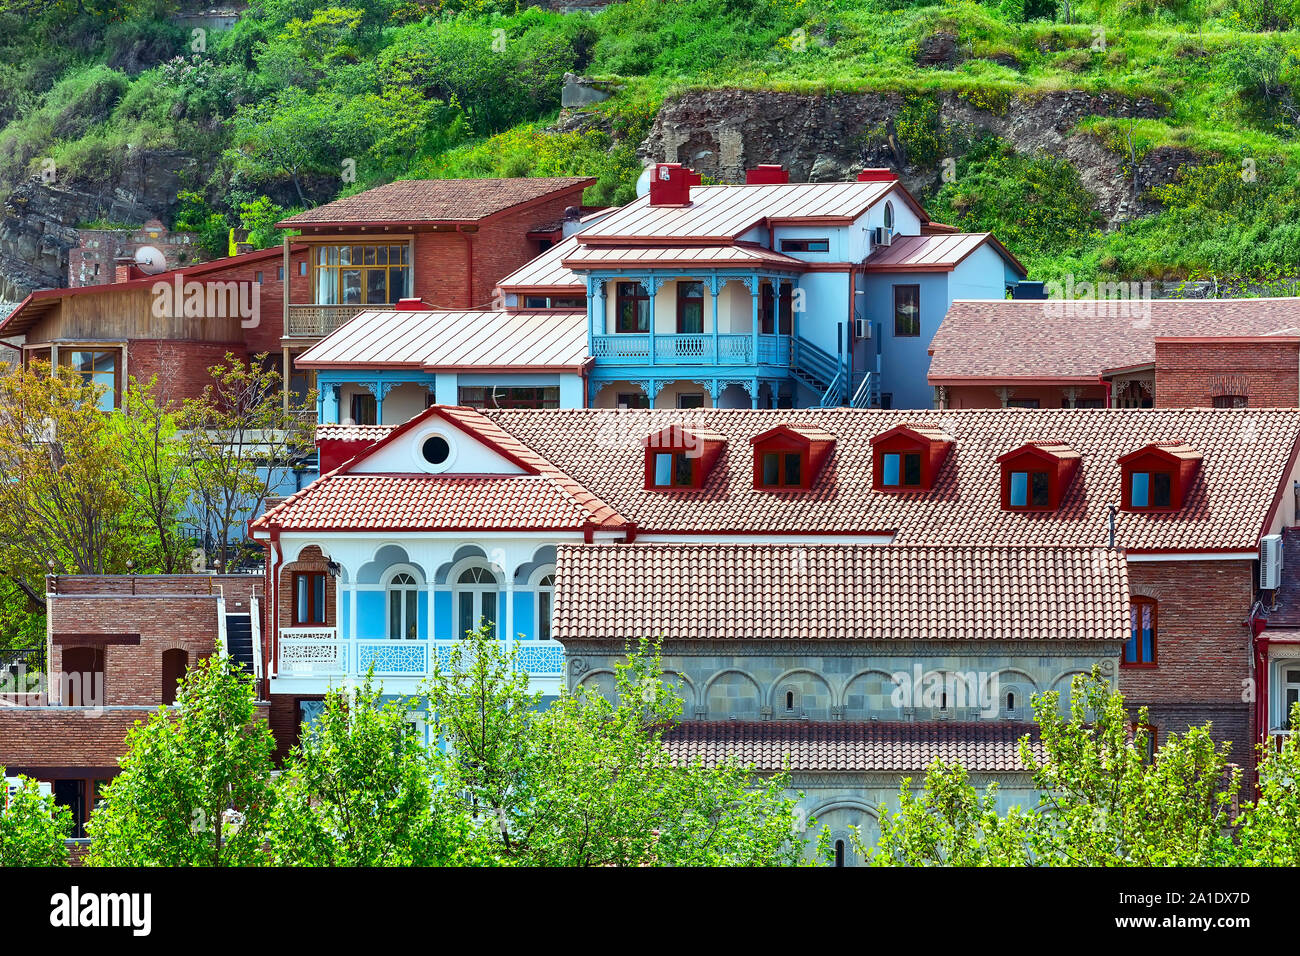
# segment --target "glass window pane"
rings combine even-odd
[[[323,623],[325,619],[325,576],[322,572],[311,575],[314,593],[313,598],[312,619],[313,623]]]
[[[366,303],[388,303],[387,280],[387,270],[379,269],[366,270]]]
[[[679,486],[688,486],[692,484],[692,460],[686,453],[676,453],[674,456],[674,483]]]
[[[1171,475],[1166,472],[1157,472],[1152,475],[1152,504],[1157,507],[1169,507],[1171,503]]]
[[[1049,475],[1045,472],[1033,472],[1032,477],[1032,504],[1037,507],[1045,507],[1049,505]]]
[[[399,267],[389,268],[389,291],[390,301],[395,303],[401,299],[408,296],[408,291],[407,269]]]
[[[299,574],[296,578],[295,613],[294,617],[296,622],[306,621],[309,607],[309,581],[308,576]]]
[[[764,453],[762,461],[762,483],[766,486],[774,486],[778,484],[779,478],[779,468],[778,455],[775,453]]]
[[[802,456],[797,453],[787,453],[784,457],[785,472],[784,481],[787,486],[797,486],[801,484],[802,464]]]
[[[1014,507],[1024,507],[1027,503],[1028,481],[1028,474],[1024,472],[1012,472],[1010,476],[1010,505]]]
[[[474,593],[469,591],[463,591],[458,594],[459,612],[459,627],[457,637],[462,638],[475,629],[474,608]]]
[[[361,264],[370,265],[376,265],[376,248],[368,246],[362,249],[362,255]]]
[[[497,595],[495,591],[482,592],[482,616],[490,626],[490,633],[495,633],[497,620]]]
[[[550,639],[551,629],[551,593],[542,590],[538,597],[538,629],[537,638],[541,640]]]
[[[1131,479],[1131,502],[1133,507],[1147,507],[1149,503],[1148,493],[1149,475],[1144,472],[1133,472]]]
[[[666,486],[670,485],[672,478],[672,455],[669,453],[656,453],[655,458],[654,484],[657,486]]]
[[[341,304],[361,304],[361,270],[342,270],[340,274],[341,292]]]
[[[405,592],[405,607],[404,636],[408,638],[414,638],[418,636],[418,593],[415,587],[410,587]]]
[[[909,486],[917,486],[921,484],[921,456],[918,454],[907,454],[903,456],[904,469],[903,484]]]
[[[393,639],[400,639],[403,635],[401,598],[403,593],[399,590],[389,591],[389,621],[388,638]]]
[[[893,453],[887,453],[883,455],[883,464],[882,485],[893,487],[899,485],[900,471],[900,455]]]

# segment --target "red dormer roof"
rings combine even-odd
[[[1017,448],[998,457],[997,461],[1002,471],[1001,493],[1003,510],[1049,511],[1054,511],[1059,508],[1077,472],[1082,455],[1067,443],[1053,440],[1034,440],[1026,443]],[[1046,504],[1036,504],[1029,497],[1023,505],[1014,505],[1011,501],[1011,475],[1016,472],[1043,473],[1048,474],[1048,500]]]
[[[928,490],[933,487],[954,442],[953,437],[937,427],[906,423],[898,425],[872,437],[868,442],[873,450],[873,488],[878,491],[897,492],[911,492]],[[916,453],[921,455],[920,484],[905,484],[885,485],[884,480],[884,455]]]
[[[781,424],[749,439],[754,450],[753,459],[754,488],[766,490],[780,489],[795,490],[807,490],[816,481],[834,448],[836,439],[832,433],[816,426],[793,424]],[[783,478],[778,485],[767,484],[764,480],[763,467],[763,455],[782,452],[802,454],[807,459],[800,471],[800,480],[798,484],[786,483]]]
[[[1117,459],[1122,471],[1122,509],[1127,510],[1177,510],[1183,506],[1202,460],[1201,452],[1184,441],[1150,443]],[[1170,499],[1167,505],[1155,503],[1155,491],[1148,486],[1148,503],[1134,508],[1132,474],[1143,473],[1167,473],[1170,477]]]
[[[703,488],[726,444],[726,437],[720,433],[701,426],[686,427],[679,424],[672,424],[647,436],[643,441],[645,452],[645,489],[650,490],[694,490]],[[684,456],[689,464],[691,477],[689,483],[666,485],[656,482],[656,456],[661,454],[678,455]]]

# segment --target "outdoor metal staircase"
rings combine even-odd
[[[848,379],[842,356],[835,356],[797,336],[793,340],[791,371],[794,377],[820,396],[817,407],[831,407],[845,404],[848,394]]]
[[[855,408],[878,408],[880,404],[880,392],[879,388],[880,378],[879,373],[872,371],[868,371],[853,394],[850,405]]]

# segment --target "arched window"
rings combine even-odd
[[[787,691],[785,697],[785,706],[787,711],[794,711],[794,693],[791,691]]]
[[[101,647],[65,647],[62,654],[62,674],[60,678],[60,701],[65,706],[98,706],[105,703],[104,691],[105,679],[105,649]]]
[[[1016,698],[1014,692],[1009,692],[1006,697],[1006,709],[1009,714],[1014,714],[1016,710]]]
[[[887,201],[884,208],[884,218],[883,223],[885,228],[892,230],[894,227],[894,212],[892,202]]]
[[[184,678],[188,670],[188,653],[183,649],[169,649],[162,654],[162,704],[171,705],[176,702],[179,685]]]
[[[389,632],[389,639],[416,639],[418,635],[418,585],[414,576],[407,572],[399,572],[390,579],[387,589]]]
[[[840,839],[835,841],[834,850],[834,867],[844,867],[846,864],[845,860],[846,856],[846,846],[844,840]]]
[[[482,621],[490,626],[491,633],[495,633],[498,615],[498,583],[494,574],[485,567],[475,566],[464,570],[457,579],[455,592],[458,626],[458,636],[463,638],[467,632],[476,631]]]
[[[554,587],[554,577],[553,573],[547,573],[536,584],[536,640],[550,640],[552,635],[552,618]]]

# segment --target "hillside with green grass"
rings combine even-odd
[[[196,37],[173,3],[102,0],[0,0],[0,193],[21,196],[5,204],[0,250],[44,168],[57,170],[57,186],[112,190],[139,155],[191,156],[166,204],[166,219],[201,233],[217,253],[230,226],[244,228],[259,245],[278,241],[271,224],[285,212],[397,178],[585,174],[598,177],[588,203],[625,203],[645,160],[681,159],[716,179],[737,178],[737,161],[787,160],[797,174],[829,179],[861,163],[894,165],[938,221],[997,233],[1038,278],[1212,280],[1222,291],[1283,292],[1300,272],[1300,0],[637,0],[569,13],[495,0],[253,0],[232,28]],[[580,74],[615,94],[597,106],[559,111],[564,74]]]

